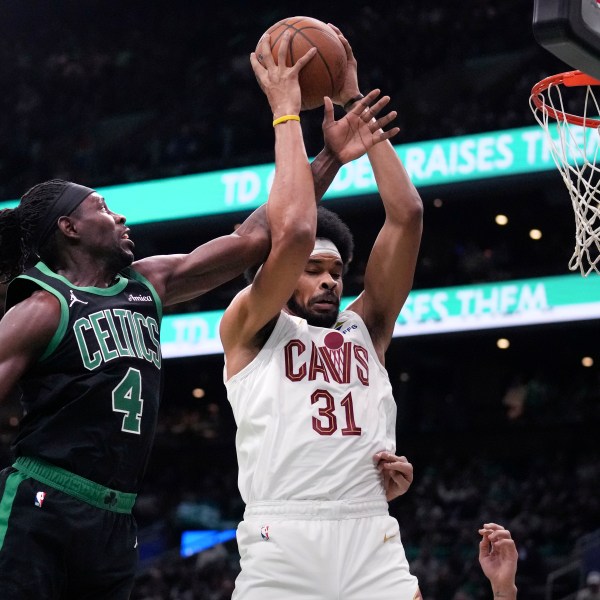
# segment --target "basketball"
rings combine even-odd
[[[323,96],[333,97],[338,93],[344,81],[347,64],[346,52],[335,31],[324,22],[310,17],[298,16],[284,19],[271,26],[265,33],[271,34],[271,51],[277,64],[278,50],[283,34],[289,30],[291,35],[286,64],[290,67],[313,46],[317,48],[317,53],[307,65],[300,71],[299,80],[302,97],[301,110],[308,110],[323,106]],[[261,61],[261,55],[257,48],[257,58]]]

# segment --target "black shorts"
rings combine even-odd
[[[100,508],[48,484],[48,479],[43,483],[29,473],[10,467],[0,472],[0,587],[2,600],[127,600],[133,587],[138,557],[136,523],[130,511],[117,512],[110,508]],[[114,504],[114,496],[106,496]],[[85,496],[84,488],[78,495]]]

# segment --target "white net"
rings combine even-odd
[[[568,190],[571,199],[575,217],[575,249],[568,265],[570,270],[579,270],[584,277],[594,271],[600,273],[600,167],[596,163],[600,149],[599,122],[600,108],[592,85],[574,88],[564,88],[558,83],[551,83],[545,90],[534,92],[530,98],[530,106],[537,121],[544,131],[548,148]],[[584,106],[580,118],[572,116],[568,111],[573,105]],[[568,118],[574,119],[578,124],[570,122]]]

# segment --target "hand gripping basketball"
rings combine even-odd
[[[337,96],[345,80],[347,65],[346,50],[332,27],[314,18],[300,16],[283,19],[269,28],[261,38],[257,46],[256,53],[260,62],[264,62],[267,53],[261,50],[261,42],[265,34],[270,34],[270,46],[273,59],[278,63],[280,54],[279,49],[285,32],[290,32],[289,45],[284,55],[286,65],[291,66],[311,48],[316,48],[316,57],[300,71],[299,79],[301,91],[301,111],[322,107],[325,95],[332,98]]]

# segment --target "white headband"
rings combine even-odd
[[[341,255],[335,244],[330,240],[326,238],[316,238],[314,248],[310,256],[318,254],[332,254],[336,256],[341,260]]]

